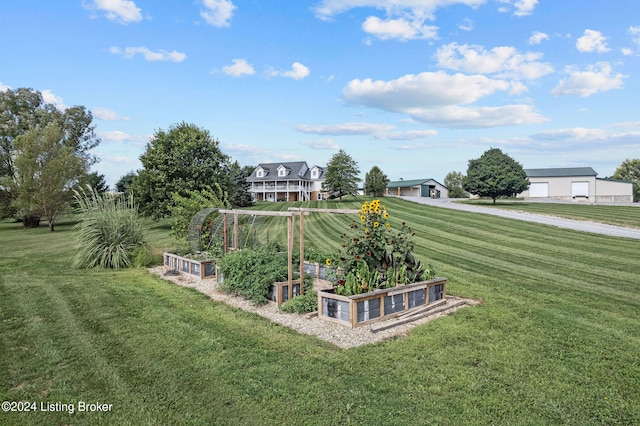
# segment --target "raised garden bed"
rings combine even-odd
[[[271,287],[268,298],[270,301],[274,302],[279,306],[288,300],[299,295],[300,295],[300,280],[292,280],[292,285],[290,286],[288,281],[280,282],[275,282]]]
[[[204,260],[195,260],[187,257],[179,256],[175,254],[165,252],[163,255],[165,271],[170,270],[176,271],[198,277],[201,279],[210,278],[217,278],[216,261],[212,259]]]
[[[344,296],[335,294],[335,289],[324,290],[318,291],[318,316],[323,319],[354,327],[362,326],[373,322],[391,318],[411,312],[444,299],[446,295],[446,278],[434,278],[434,279],[406,285],[400,285],[392,288],[375,290],[371,292],[352,296]]]
[[[332,274],[335,274],[335,268],[330,267],[317,263],[313,263],[305,261],[304,264],[304,273],[309,275],[316,279],[322,280],[324,281],[328,281]]]

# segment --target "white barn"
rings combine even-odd
[[[633,203],[633,184],[630,182],[597,177],[597,172],[591,167],[526,169],[525,170],[530,182],[530,188],[518,196],[526,198],[552,198],[569,201],[592,203]]]

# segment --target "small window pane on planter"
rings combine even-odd
[[[376,298],[370,300],[358,302],[357,305],[357,322],[361,322],[366,321],[380,317],[380,298]]]
[[[171,257],[167,255],[163,258],[165,258],[165,266],[170,266],[171,262]]]
[[[317,272],[316,269],[316,265],[307,263],[304,263],[304,265],[303,270],[305,274],[307,274],[311,275],[315,277]]]
[[[276,291],[277,287],[275,285],[271,285],[269,291],[267,298],[271,301],[274,302],[276,302]]]
[[[385,296],[384,301],[384,311],[385,315],[395,313],[404,310],[404,294],[399,294],[391,296]]]
[[[209,264],[204,264],[204,276],[210,276],[214,275],[215,265],[212,263],[207,263]]]
[[[293,284],[293,297],[295,297],[299,295],[300,293],[300,284]]]
[[[192,268],[191,273],[194,275],[200,275],[200,263],[194,263],[196,262],[192,263]]]
[[[190,269],[189,266],[189,262],[185,260],[182,260],[182,272],[189,273]]]
[[[327,298],[322,298],[323,308],[323,315],[329,317],[338,319],[343,321],[350,322],[349,309],[349,303],[345,301],[341,301]]]
[[[281,299],[283,303],[287,301],[288,299],[288,285],[286,285],[281,287],[282,297]]]
[[[431,303],[435,301],[440,300],[443,298],[443,294],[444,286],[443,284],[439,284],[429,287],[429,303]]]
[[[426,302],[426,289],[420,289],[418,290],[412,291],[408,293],[408,309],[418,306],[424,305]]]
[[[321,265],[320,269],[319,278],[322,280],[326,280],[329,273],[330,273],[331,269],[332,268],[322,267]]]

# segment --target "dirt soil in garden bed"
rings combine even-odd
[[[246,299],[229,295],[220,290],[215,279],[208,279],[202,280],[196,277],[182,274],[178,275],[166,274],[163,265],[149,269],[150,272],[157,275],[161,278],[175,283],[182,286],[196,289],[216,301],[260,315],[276,323],[306,334],[312,335],[345,349],[384,340],[394,336],[406,336],[412,328],[462,308],[480,303],[474,300],[447,296],[447,301],[444,307],[448,305],[452,307],[417,320],[378,331],[372,333],[372,328],[379,328],[386,324],[392,323],[394,319],[378,321],[369,326],[364,326],[353,329],[337,323],[320,319],[317,315],[312,316],[295,314],[281,313],[275,303],[270,303],[260,306],[256,306]],[[330,287],[321,281],[317,281],[314,286],[317,290]],[[465,305],[457,305],[461,301],[465,301]]]

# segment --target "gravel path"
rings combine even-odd
[[[323,320],[316,316],[309,317],[304,315],[281,313],[273,302],[260,306],[255,306],[250,302],[242,298],[228,295],[218,289],[216,280],[212,279],[199,280],[199,278],[187,275],[164,275],[164,266],[159,266],[148,270],[164,279],[185,287],[193,288],[207,295],[212,299],[246,311],[255,313],[272,321],[295,330],[301,333],[312,335],[334,344],[339,347],[344,349],[377,342],[396,336],[406,336],[412,328],[467,306],[477,305],[479,302],[473,300],[457,298],[448,298],[447,304],[451,305],[463,300],[467,303],[461,306],[457,306],[421,319],[384,330],[372,332],[371,326],[364,326],[352,329],[346,326]],[[377,328],[393,319],[372,323],[373,327]]]
[[[453,202],[455,200],[449,199],[435,199],[419,197],[401,197],[407,200],[423,204],[446,208],[471,212],[488,214],[508,218],[538,223],[585,232],[625,238],[640,239],[640,229],[627,228],[623,227],[593,222],[568,219],[559,217],[535,214],[519,211],[504,210],[497,208],[485,207]],[[640,208],[638,211],[640,218]]]

